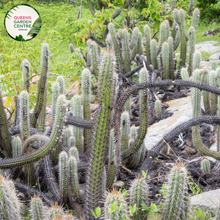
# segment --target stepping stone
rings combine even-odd
[[[216,41],[204,41],[206,42],[201,42],[195,45],[195,50],[201,52],[215,53],[219,51],[220,51],[220,46],[214,46],[214,44],[219,44],[220,42]]]

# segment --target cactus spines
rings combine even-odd
[[[108,156],[109,154],[108,167],[107,180],[106,184],[106,188],[109,189],[110,189],[114,181],[116,173],[115,158],[115,143],[114,134],[114,130],[112,129],[110,133],[109,149]]]
[[[68,146],[68,143],[71,136],[71,131],[69,127],[65,127],[67,128],[64,130],[64,142],[63,142],[65,146],[69,147]]]
[[[31,127],[36,127],[37,121],[39,116],[45,100],[44,100],[46,89],[48,73],[49,64],[49,53],[48,44],[44,43],[42,47],[41,64],[41,75],[39,83],[38,90],[37,100],[31,120]]]
[[[142,33],[140,32],[138,33],[138,37],[137,50],[137,54],[142,55],[143,54],[142,41]]]
[[[57,146],[59,146],[62,141],[62,136],[63,128],[66,118],[66,100],[65,95],[60,95],[58,98],[57,103],[56,116],[52,132],[51,133],[49,142],[44,145],[44,146],[33,152],[29,154],[24,155],[12,158],[4,159],[0,161],[0,167],[3,168],[18,166],[36,161],[51,152],[51,151],[54,147],[56,150]]]
[[[157,40],[153,39],[151,41],[151,62],[153,66],[153,67],[155,70],[158,69],[157,54],[157,46],[156,41]]]
[[[174,47],[174,51],[177,51],[175,50],[179,47],[180,41],[180,30],[178,26],[176,28],[177,30],[176,31],[177,33],[176,34]]]
[[[131,42],[130,45],[131,50],[132,49],[137,46],[139,34],[139,28],[137,27],[135,27],[132,32]]]
[[[144,178],[137,178],[132,181],[129,191],[130,201],[130,206],[132,206],[132,207],[136,204],[137,211],[134,214],[132,218],[133,220],[137,220],[141,219],[146,220],[147,216],[145,211],[142,211],[142,207],[141,205],[142,203],[147,204],[148,202],[149,192],[149,188]]]
[[[65,84],[64,77],[62,76],[58,76],[56,80],[57,83],[58,81],[59,87],[59,95],[64,94],[65,90]]]
[[[162,56],[164,71],[164,79],[169,79],[169,44],[166,42],[164,42],[162,46]],[[171,51],[170,53],[172,53]]]
[[[130,55],[129,40],[129,35],[127,29],[123,29],[122,34],[123,35],[122,42],[122,53],[124,61],[125,67],[125,69],[126,73],[130,72],[131,69],[130,64]]]
[[[91,64],[93,65],[91,65],[95,76],[97,77],[98,75],[98,66],[99,56],[98,49],[98,45],[93,41],[91,45]]]
[[[113,44],[112,39],[110,33],[109,33],[106,38],[107,50],[113,50]]]
[[[216,114],[217,106],[217,95],[212,93],[210,93],[211,99],[211,114],[214,115]],[[216,71],[212,70],[209,74],[209,85],[212,86],[217,87],[217,80]]]
[[[212,65],[212,70],[216,70],[218,66],[216,61],[213,61],[211,67]]]
[[[160,119],[162,114],[161,109],[161,102],[158,98],[155,102],[155,108],[156,116],[159,120]]]
[[[189,75],[187,69],[186,68],[182,68],[181,71],[181,78],[186,81],[187,81],[191,80],[189,79]]]
[[[106,189],[107,176],[106,172],[106,168],[104,166],[103,168],[102,182],[101,187],[101,195],[104,196]]]
[[[30,68],[30,64],[28,60],[29,59],[24,59],[22,62],[22,68],[21,66],[22,71],[23,85],[23,90],[27,90],[29,92],[30,83],[29,79],[30,81],[30,74],[29,76]]]
[[[117,41],[115,32],[115,28],[113,23],[109,23],[108,26],[109,31],[112,39],[114,51],[116,57],[119,64],[119,71],[120,73],[124,72],[122,71],[123,65],[123,60],[120,48],[119,47],[118,41]]]
[[[90,39],[87,40],[87,44],[89,51],[91,48],[92,40]]]
[[[151,52],[150,48],[151,36],[151,31],[149,25],[145,25],[144,28],[145,43],[146,53],[147,60],[148,64],[151,64]]]
[[[173,16],[175,21],[179,26],[181,22],[179,13],[178,9],[174,9],[173,12]]]
[[[14,157],[19,156],[21,152],[22,144],[21,140],[19,136],[17,136],[13,138],[12,143],[12,156]]]
[[[157,55],[159,54],[162,48],[163,43],[167,40],[167,26],[166,22],[162,22],[160,25],[160,35],[159,46],[157,51]]]
[[[114,190],[112,192],[108,193],[105,199],[104,208],[104,219],[113,220],[121,220],[126,219],[127,216],[129,216],[128,212],[128,208],[124,198],[123,194],[118,191]],[[109,212],[109,210],[112,210],[113,205],[113,203],[116,208],[117,209],[113,212]]]
[[[57,99],[59,95],[60,91],[60,86],[58,82],[54,82],[52,86],[52,107],[53,121],[54,123],[56,112],[56,105]]]
[[[75,157],[74,156],[70,156],[69,161],[69,181],[72,193],[73,193],[74,198],[78,200],[79,199],[80,199],[79,187],[78,176],[77,161]]]
[[[64,151],[62,151],[59,155],[59,179],[60,193],[61,199],[63,203],[66,203],[67,201],[67,194],[68,172],[68,156],[66,152]]]
[[[195,51],[195,28],[192,26],[191,26],[188,31],[189,45],[189,65],[188,70],[190,75],[192,75],[193,69],[193,55]]]
[[[175,164],[171,170],[168,181],[168,187],[166,195],[163,213],[162,218],[164,220],[174,220],[178,219],[183,220],[188,220],[190,217],[190,207],[188,191],[187,182],[187,171],[183,164]]]
[[[170,35],[170,37],[168,37],[169,53],[169,73],[170,79],[174,79],[174,73],[173,58],[174,58],[173,53],[174,52],[173,45],[173,39]]]
[[[83,111],[83,115],[84,119],[90,119],[91,117],[90,107],[91,97],[91,74],[89,70],[88,69],[84,69],[82,73],[82,97]],[[91,130],[89,129],[84,129],[84,151],[86,152],[89,148],[90,141],[91,137]]]
[[[78,151],[76,147],[72,146],[69,150],[69,157],[74,156],[76,160],[77,163],[79,163],[79,155]]]
[[[74,48],[72,43],[70,43],[69,46],[70,52],[73,53],[74,52]]]
[[[45,208],[44,208],[42,200],[36,195],[34,195],[31,200],[30,209],[31,207],[30,212],[30,214],[33,220],[41,220],[46,218],[45,212]]]
[[[200,66],[201,57],[201,53],[196,51],[193,56],[193,71],[199,68]]]
[[[196,29],[197,29],[200,16],[200,12],[198,8],[195,8],[193,12],[192,18],[191,25],[192,26]]]
[[[201,162],[201,169],[203,172],[204,173],[210,173],[210,169],[211,165],[210,167],[210,161],[209,160],[205,158],[205,160],[204,158]]]
[[[21,133],[21,137],[22,143],[29,137],[30,133],[30,127],[29,110],[29,96],[28,92],[24,90],[25,91],[22,91],[20,95],[21,111],[20,115],[21,117]]]
[[[68,142],[68,146],[67,144],[68,148],[72,148],[70,147],[75,146],[75,138],[72,134],[69,138]]]
[[[203,100],[205,111],[206,114],[210,114],[210,103],[209,92],[207,91],[203,91]],[[203,79],[202,79],[204,84],[210,85],[209,84],[209,75],[208,71],[204,71]]]
[[[128,112],[126,111],[122,113],[121,120],[121,149],[124,150],[128,148],[129,135],[130,131],[129,133],[130,127],[130,117]]]
[[[114,86],[116,86],[114,82],[114,78],[116,77],[115,68],[115,59],[113,54],[111,51],[107,51],[103,56],[102,63],[100,69],[98,90],[99,92],[99,100],[101,103],[101,107],[96,119],[91,144],[91,152],[87,175],[86,186],[85,215],[86,219],[94,219],[91,210],[94,211],[98,204],[101,197],[101,191],[100,189],[102,176],[103,166],[105,160],[106,152],[106,147],[109,141],[110,128],[111,114],[111,109],[114,102],[113,100],[114,96],[113,94],[115,89]]]
[[[72,103],[72,108],[73,116],[77,117],[82,118],[83,112],[82,113],[81,101],[81,97],[79,95],[75,95],[72,99],[71,105]],[[79,153],[83,153],[84,152],[83,145],[82,135],[83,133],[83,129],[78,127],[74,126],[74,135],[76,142],[75,146],[76,146],[79,151]]]
[[[13,182],[5,180],[3,176],[1,174],[0,179],[0,219],[4,220],[15,219],[21,220],[20,212],[20,208],[21,204],[16,194],[15,195],[15,190]]]
[[[57,216],[63,216],[64,214],[64,212],[61,206],[59,206],[57,202],[54,203],[56,204],[52,206],[49,211],[50,212],[49,216],[51,220],[52,219]]]
[[[123,35],[122,33],[122,29],[120,28],[119,27],[117,34],[118,38],[121,39],[122,39]]]
[[[170,35],[170,25],[168,20],[165,20],[164,22],[166,26],[166,41]]]

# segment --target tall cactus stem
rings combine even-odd
[[[193,56],[193,71],[200,68],[201,54],[201,53],[196,51]]]
[[[145,44],[146,55],[148,64],[151,64],[151,51],[150,47],[151,39],[151,31],[149,25],[145,25],[144,28]]]
[[[169,79],[169,44],[166,42],[164,42],[162,46],[162,58],[164,70],[164,79]]]
[[[59,87],[59,95],[64,94],[65,90],[65,81],[63,76],[58,76],[56,80],[57,83],[58,81]]]
[[[159,120],[160,119],[162,114],[161,109],[161,102],[158,98],[155,102],[155,106],[156,116]]]
[[[72,134],[69,138],[68,143],[68,145],[67,145],[69,149],[73,146],[75,146],[76,141],[75,143],[75,138]]]
[[[191,23],[191,27],[192,26],[196,29],[197,29],[200,16],[200,12],[198,8],[195,8],[193,12]]]
[[[210,173],[210,167],[211,169],[210,162],[209,160],[205,158],[205,160],[204,158],[201,162],[201,169],[203,172],[204,173]]]
[[[124,150],[128,148],[129,135],[130,127],[130,116],[128,112],[123,112],[121,118],[121,149]]]
[[[207,91],[203,91],[203,102],[205,110],[206,115],[207,114],[210,114],[211,113],[210,104],[209,92]],[[202,79],[204,84],[210,85],[209,84],[209,75],[208,71],[204,71],[203,79]]]
[[[98,45],[93,41],[91,45],[91,62],[93,71],[95,76],[98,77],[98,66],[99,56],[98,49]]]
[[[156,41],[157,40],[153,39],[151,41],[151,62],[153,66],[153,67],[156,71],[158,69],[157,54],[157,48]]]
[[[131,71],[130,62],[130,55],[129,40],[129,35],[127,29],[123,29],[122,35],[123,33],[122,44],[122,53],[124,61],[125,69],[126,73],[130,72]]]
[[[30,74],[29,76],[30,72],[30,64],[28,60],[29,59],[24,59],[22,62],[22,68],[21,66],[22,71],[23,85],[23,90],[25,90],[29,92],[30,82]]]
[[[169,53],[169,73],[170,79],[174,79],[174,68],[173,61],[174,57],[173,55],[174,51],[173,46],[173,39],[172,37],[168,37]]]
[[[217,106],[217,95],[212,93],[210,93],[211,107],[211,114],[214,115],[216,114]],[[217,87],[217,80],[216,71],[212,70],[209,74],[209,85],[212,86]]]
[[[71,136],[71,131],[69,127],[66,127],[65,131],[64,129],[64,142],[63,140],[64,145],[68,147],[68,143]]]
[[[32,220],[41,220],[46,218],[45,211],[46,211],[43,205],[43,203],[41,199],[41,198],[36,195],[34,195],[31,200],[30,209],[30,213]]]
[[[195,28],[192,26],[191,26],[188,31],[189,47],[189,63],[188,70],[191,77],[193,70],[193,55],[195,51]]]
[[[57,99],[59,95],[60,91],[60,86],[58,82],[54,82],[52,86],[52,108],[53,122],[55,121],[56,109],[56,105]]]
[[[69,150],[69,157],[74,156],[75,158],[77,163],[79,163],[79,153],[76,147],[72,146]]]
[[[74,52],[74,48],[72,43],[70,43],[69,46],[70,52],[73,53]]]
[[[17,136],[13,138],[12,143],[12,156],[14,157],[19,156],[21,152],[22,144],[21,140],[19,136]]]

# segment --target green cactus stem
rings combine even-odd
[[[174,67],[173,63],[174,55],[173,57],[174,52],[173,45],[173,39],[172,37],[168,37],[169,53],[169,73],[170,79],[174,79]]]
[[[164,208],[162,216],[162,220],[174,220],[178,219],[183,220],[188,220],[190,217],[190,204],[188,192],[187,181],[187,173],[186,169],[183,164],[175,164],[171,170],[168,181],[168,188],[166,194]]]
[[[67,193],[68,177],[68,156],[66,152],[64,151],[62,151],[59,155],[59,179],[60,193],[61,199],[63,203],[66,203],[67,201]]]
[[[59,206],[57,202],[54,203],[56,204],[52,206],[49,211],[49,219],[54,219],[54,217],[59,216],[64,216],[64,212],[61,206]]]
[[[133,207],[136,203],[136,210],[137,210],[132,217],[133,220],[140,220],[138,219],[146,220],[147,218],[146,213],[142,208],[142,203],[147,204],[148,204],[149,190],[149,188],[144,178],[137,178],[132,181],[129,191],[130,202],[130,206],[132,206]]]
[[[148,64],[151,64],[151,51],[150,47],[151,39],[151,31],[149,25],[145,25],[144,28],[145,44],[146,55]]]
[[[21,126],[21,137],[22,143],[29,137],[30,133],[30,126],[29,109],[29,93],[25,90],[21,92],[20,96],[21,110],[20,108]]]
[[[48,44],[44,43],[42,47],[41,64],[41,75],[38,87],[37,99],[33,114],[31,120],[31,127],[36,127],[38,118],[40,114],[43,105],[44,99],[44,94],[47,88],[46,89],[48,73],[49,53]]]
[[[211,110],[211,114],[214,115],[216,114],[217,106],[217,95],[212,93],[210,93],[210,97],[211,97],[210,99],[211,103],[210,101]],[[217,80],[216,71],[212,70],[209,74],[209,85],[212,86],[217,87]]]
[[[129,114],[130,115],[131,108],[130,110],[131,106],[131,101],[130,97],[129,97],[126,102],[125,105],[125,112],[126,110]]]
[[[216,70],[218,66],[216,61],[213,61],[212,64],[212,70]]]
[[[31,200],[30,209],[30,213],[32,220],[41,220],[46,218],[46,211],[43,204],[42,200],[36,195],[34,195]]]
[[[22,70],[23,86],[23,90],[25,90],[29,92],[30,83],[29,79],[30,81],[30,74],[29,76],[30,70],[30,64],[28,60],[29,59],[25,59],[22,61],[22,65],[21,70]]]
[[[70,43],[69,46],[70,52],[73,53],[74,52],[74,48],[72,43]]]
[[[56,80],[57,83],[58,81],[59,87],[59,95],[64,94],[65,90],[65,84],[64,77],[62,76],[58,76]]]
[[[211,111],[210,106],[210,101],[209,92],[207,91],[203,91],[203,100],[205,111],[206,114],[210,114]],[[203,83],[209,85],[209,75],[208,71],[204,71],[203,80],[202,78]]]
[[[131,71],[130,62],[130,55],[129,40],[129,35],[127,29],[123,29],[122,34],[123,34],[122,43],[122,53],[124,61],[125,67],[126,74],[127,73]]]
[[[57,99],[59,95],[60,91],[60,87],[58,82],[54,82],[52,86],[52,110],[53,118],[53,122],[55,121],[56,109],[56,105]]]
[[[198,8],[195,8],[193,12],[191,23],[191,27],[192,26],[196,29],[197,29],[200,16],[200,12]]]
[[[162,114],[161,109],[161,102],[158,98],[155,102],[155,108],[156,116],[159,120],[160,119]]]
[[[109,33],[106,38],[107,51],[108,50],[113,50],[113,44],[112,39],[110,33]]]
[[[81,102],[81,97],[79,95],[75,95],[72,99],[71,105],[73,114],[73,116],[77,117],[82,118],[82,113],[83,115],[82,111]],[[75,145],[79,152],[79,153],[83,153],[84,151],[83,141],[82,137],[83,133],[83,129],[78,127],[74,126],[74,135],[76,142],[76,144]]]
[[[138,37],[137,50],[137,54],[142,55],[143,54],[142,41],[142,33],[140,32],[138,33]]]
[[[114,135],[114,131],[112,128],[110,135],[109,149],[108,156],[109,154],[108,167],[107,180],[106,184],[106,188],[109,189],[112,187],[116,174],[115,157],[115,142]]]
[[[86,58],[87,58],[86,66],[89,68],[90,68],[92,64],[91,57],[91,51],[88,51],[87,54]]]
[[[166,26],[166,41],[170,35],[170,25],[168,20],[165,20],[164,22]]]
[[[91,64],[93,72],[96,77],[98,77],[98,68],[99,56],[98,49],[98,45],[93,41],[91,45]]]
[[[130,47],[132,49],[137,46],[139,33],[139,28],[138,27],[134,27],[133,31],[132,32],[131,40]]]
[[[164,42],[162,46],[162,57],[164,72],[164,79],[169,79],[169,44],[166,42]]]
[[[64,141],[63,142],[65,146],[68,146],[68,143],[71,136],[71,131],[69,127],[66,127],[65,131],[64,129]]]
[[[189,75],[187,69],[186,68],[182,68],[181,71],[181,78],[186,81],[187,81],[191,80],[189,79]]]
[[[204,158],[201,162],[201,169],[203,172],[204,173],[210,173],[210,169],[211,165],[210,167],[210,161],[209,160],[205,158],[205,160]]]
[[[78,200],[79,199],[80,199],[79,187],[78,176],[77,161],[75,157],[74,156],[70,156],[69,161],[69,172],[68,177],[69,175],[69,181],[72,193],[73,193],[74,198]]]
[[[82,99],[83,111],[83,115],[84,119],[89,119],[90,121],[91,117],[90,105],[91,99],[91,74],[89,70],[88,69],[84,69],[82,73]],[[89,148],[91,137],[91,129],[84,129],[84,151],[86,152]]]
[[[157,55],[157,51],[156,53],[157,49],[156,41],[157,40],[153,39],[151,41],[151,62],[153,66],[153,67],[156,71],[158,68]]]
[[[195,28],[192,26],[191,26],[188,31],[189,47],[189,63],[188,70],[191,77],[193,70],[193,55],[195,51]]]
[[[158,56],[161,51],[163,43],[167,40],[167,24],[166,22],[162,22],[160,25],[160,35],[159,46],[157,50],[157,54]]]
[[[176,51],[180,44],[180,30],[178,26],[176,28],[177,30],[176,31],[177,33],[176,34],[174,46],[174,51]]]
[[[68,145],[67,145],[69,149],[73,146],[75,146],[75,138],[72,134],[69,138],[68,143]]]
[[[122,220],[126,219],[127,216],[129,216],[128,208],[124,198],[123,194],[115,190],[113,190],[113,191],[107,194],[104,205],[104,219],[113,220]],[[117,207],[115,208],[113,210],[113,207]]]
[[[114,69],[115,59],[113,54],[111,51],[107,51],[104,55],[101,64],[99,78],[99,83],[98,87],[99,95],[98,95],[101,108],[96,118],[92,139],[91,144],[91,151],[90,160],[88,168],[87,179],[86,183],[85,210],[85,219],[94,219],[91,210],[94,211],[97,206],[99,206],[99,202],[101,198],[101,181],[102,177],[103,165],[105,160],[106,152],[106,147],[109,142],[111,111],[112,106],[114,102],[115,80],[117,76]]]
[[[21,152],[22,144],[21,140],[19,136],[17,136],[13,138],[12,143],[12,156],[14,157],[19,156]]]
[[[123,37],[122,29],[120,28],[119,27],[117,34],[118,38],[121,40]]]
[[[107,176],[106,172],[106,168],[104,166],[103,169],[102,181],[101,188],[101,193],[102,197],[105,195],[106,189]]]
[[[129,135],[130,127],[130,117],[128,112],[123,112],[121,118],[121,149],[124,150],[128,148]]]
[[[193,71],[200,68],[201,54],[201,53],[196,51],[193,56]]]
[[[63,127],[66,120],[66,100],[64,95],[60,95],[58,98],[57,103],[56,116],[54,124],[53,129],[50,136],[50,141],[44,145],[44,146],[33,152],[29,154],[24,155],[12,158],[4,159],[0,160],[0,168],[8,168],[30,163],[38,160],[51,152],[52,149],[56,149],[60,144],[62,141],[62,137]]]
[[[69,150],[69,157],[74,156],[75,158],[77,163],[79,163],[79,153],[76,147],[72,146]]]

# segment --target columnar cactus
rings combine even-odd
[[[161,102],[158,98],[155,102],[155,108],[156,116],[159,120],[160,119],[162,114],[161,113]]]
[[[180,30],[178,26],[176,28],[177,30],[176,31],[177,33],[176,34],[174,47],[174,51],[177,51],[175,50],[179,47],[180,41]]]
[[[195,8],[193,12],[192,18],[191,25],[192,26],[196,29],[197,29],[200,16],[200,12],[198,8]]]
[[[21,204],[16,194],[15,195],[15,190],[14,185],[12,181],[7,181],[1,174],[0,179],[0,219],[5,220],[12,219],[21,220],[20,211]]]
[[[131,40],[130,47],[132,49],[137,46],[138,41],[139,29],[138,27],[134,27],[133,31],[132,32]]]
[[[211,165],[210,167],[210,161],[209,160],[205,158],[205,160],[204,158],[201,162],[201,169],[203,172],[204,173],[210,173],[210,169]]]
[[[195,51],[195,28],[192,26],[191,26],[188,31],[189,45],[189,63],[188,70],[191,77],[193,70],[193,55]]]
[[[54,82],[52,86],[52,107],[53,121],[54,123],[56,112],[56,105],[57,99],[59,95],[60,91],[60,86],[58,82]]]
[[[58,76],[56,80],[57,83],[58,81],[60,91],[59,89],[59,95],[64,94],[65,90],[65,84],[64,77],[62,76]]]
[[[142,41],[142,33],[140,32],[138,33],[138,37],[137,50],[137,54],[142,55],[143,54]]]
[[[169,177],[168,184],[168,189],[167,189],[162,218],[164,220],[174,220],[178,219],[183,220],[188,220],[190,217],[190,204],[188,192],[187,181],[187,171],[183,164],[175,164],[171,170]]]
[[[104,196],[106,189],[107,176],[106,169],[104,166],[103,169],[102,182],[101,189],[102,187],[101,192],[102,198]]]
[[[130,64],[130,55],[129,40],[129,35],[127,29],[123,29],[122,35],[123,33],[122,44],[122,53],[124,61],[125,67],[125,69],[126,73],[130,72],[131,69]]]
[[[31,200],[30,209],[30,214],[32,219],[35,220],[41,220],[46,218],[46,214],[45,214],[46,212],[44,211],[46,211],[42,201],[41,198],[40,198],[36,195],[34,195]]]
[[[133,207],[136,203],[136,208],[137,210],[132,217],[133,220],[140,220],[138,219],[146,220],[147,216],[145,211],[142,211],[142,207],[141,205],[142,203],[147,204],[148,202],[149,192],[149,188],[144,178],[137,178],[132,181],[129,191],[130,202],[130,206],[132,206]]]
[[[163,43],[167,40],[167,24],[166,22],[162,22],[160,25],[160,35],[159,46],[157,52],[157,56],[161,51]]]
[[[68,183],[67,185],[68,179],[68,156],[66,152],[64,151],[62,151],[59,155],[59,179],[60,193],[61,199],[63,203],[66,203],[67,201],[67,187]]]
[[[164,22],[166,26],[166,41],[170,35],[170,25],[168,20],[165,20]]]
[[[71,187],[71,191],[75,199],[80,199],[79,187],[78,176],[77,161],[75,157],[74,156],[70,156],[69,161],[69,167],[68,171],[69,169],[69,175],[68,173],[70,186]]]
[[[128,112],[123,112],[121,118],[121,149],[123,150],[128,148],[129,133],[130,127],[130,117]]]
[[[107,194],[104,205],[104,219],[113,220],[122,220],[127,218],[127,216],[129,216],[128,212],[128,208],[124,198],[124,195],[119,192],[115,190],[113,190],[113,191]],[[112,208],[114,206],[117,208]]]
[[[113,44],[112,39],[110,33],[109,33],[106,38],[107,50],[113,50]]]
[[[36,103],[34,110],[34,112],[31,119],[31,127],[36,127],[38,118],[40,114],[41,110],[43,106],[45,94],[44,94],[47,89],[46,87],[47,83],[48,72],[49,64],[49,53],[48,44],[44,43],[42,47],[41,64],[41,75],[38,88],[37,100]]]
[[[64,212],[61,206],[60,207],[56,201],[55,205],[52,206],[49,211],[50,215],[49,213],[49,218],[52,219],[56,216],[64,216]]]
[[[75,158],[77,163],[79,163],[79,155],[78,151],[76,147],[72,146],[69,150],[69,157],[74,156],[74,158]]]
[[[119,28],[117,34],[118,38],[121,39],[122,39],[123,35],[122,30],[123,29]]]
[[[186,68],[182,68],[181,71],[181,78],[186,81],[187,81],[191,80],[189,79],[189,75],[187,69]]]
[[[21,137],[22,143],[29,137],[30,133],[30,126],[29,109],[29,96],[28,92],[24,90],[24,91],[21,92],[20,96],[21,110],[20,114],[21,118]]]
[[[168,37],[169,53],[169,73],[170,79],[174,79],[174,68],[173,61],[174,57],[173,53],[174,55],[173,43],[173,39],[170,35],[170,37]]]
[[[84,69],[82,73],[82,99],[83,111],[83,115],[84,119],[90,119],[91,117],[90,107],[91,97],[91,74],[89,70],[88,69]],[[89,148],[91,136],[91,129],[84,129],[84,151],[86,152]]]
[[[74,48],[72,43],[70,43],[69,46],[70,52],[73,53],[74,52]]]
[[[68,145],[69,141],[69,140],[71,136],[71,131],[69,127],[65,127],[67,128],[64,130],[64,141],[63,142],[65,146],[68,146],[69,144]]]
[[[75,146],[75,137],[73,135],[69,137],[68,143],[67,147],[68,145],[68,148],[72,148],[70,147]]]
[[[216,61],[213,61],[212,64],[212,70],[216,70],[218,66]]]
[[[203,100],[205,111],[206,114],[210,114],[211,110],[210,109],[210,103],[209,92],[207,91],[203,91]],[[208,71],[204,71],[203,79],[203,83],[209,85],[209,75]]]
[[[166,42],[165,41],[162,45],[162,58],[164,70],[164,79],[169,79],[169,44]],[[172,54],[172,51],[171,52]]]
[[[146,55],[148,64],[151,64],[151,52],[150,48],[151,36],[151,31],[149,25],[145,25],[144,28],[145,44]]]
[[[155,70],[158,69],[157,54],[157,48],[156,41],[157,40],[153,39],[151,41],[151,48],[150,46],[151,50],[151,62],[153,66],[153,67]]]
[[[201,54],[201,53],[196,51],[193,56],[193,71],[200,68]]]
[[[115,88],[113,87],[116,86],[113,79],[117,76],[114,69],[115,59],[113,54],[111,51],[107,51],[104,55],[101,64],[99,78],[99,86],[98,84],[99,92],[99,100],[101,103],[101,109],[97,115],[93,133],[92,141],[91,146],[91,152],[87,175],[86,188],[85,215],[86,219],[94,219],[91,210],[94,211],[97,206],[99,205],[99,201],[101,197],[101,188],[100,190],[103,168],[103,164],[105,160],[107,143],[109,143],[110,126],[111,112],[111,108],[114,102],[114,97],[113,96]]]
[[[91,65],[95,76],[97,77],[98,75],[98,68],[99,56],[98,49],[98,45],[93,41],[91,45],[91,64],[93,65]]]
[[[129,97],[126,102],[125,105],[125,112],[126,110],[129,114],[130,116],[131,106],[131,98]]]
[[[28,60],[26,59],[25,58],[22,62],[22,68],[21,66],[22,71],[23,85],[23,90],[25,90],[29,92],[30,83],[29,79],[30,81],[30,74],[29,76],[30,68],[30,64]]]
[[[77,117],[82,118],[83,112],[82,113],[81,101],[81,97],[79,95],[75,95],[72,99],[71,105],[73,114],[73,116]],[[76,141],[76,145],[75,145],[79,151],[79,153],[83,153],[84,152],[83,139],[82,140],[83,134],[83,129],[78,127],[74,126],[74,136]]]
[[[212,93],[210,93],[211,101],[211,114],[214,115],[216,114],[217,106],[217,95]],[[209,85],[216,87],[217,87],[217,80],[216,71],[212,70],[209,74]]]
[[[22,144],[21,140],[19,136],[17,136],[13,138],[12,143],[12,156],[14,157],[19,156],[21,152]]]
[[[115,143],[114,134],[114,130],[111,130],[110,136],[109,149],[108,156],[109,154],[108,167],[107,180],[106,184],[106,188],[109,189],[111,188],[114,181],[116,175],[116,171],[115,156]]]

